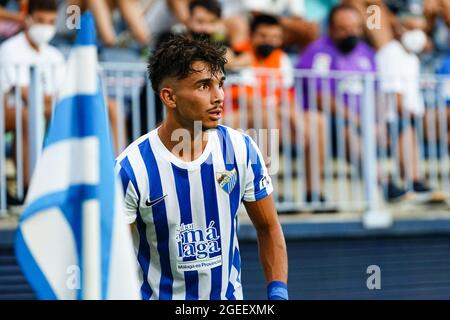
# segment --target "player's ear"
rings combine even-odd
[[[160,90],[160,98],[164,105],[165,105],[170,108],[175,108],[176,106],[176,97],[174,92],[172,88],[168,87],[165,87]]]

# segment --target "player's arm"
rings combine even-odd
[[[116,163],[115,169],[117,177],[121,184],[123,193],[123,205],[124,219],[125,223],[129,224],[131,233],[133,231],[136,224],[136,220],[138,209],[138,205],[139,201],[138,194],[132,181],[127,173],[126,169],[122,167],[120,163]]]
[[[268,293],[269,299],[280,299],[284,300],[288,298],[287,291],[288,263],[286,245],[282,229],[278,217],[272,195],[266,197],[254,202],[244,202],[246,210],[256,229],[258,242],[259,254],[265,278],[268,284]]]

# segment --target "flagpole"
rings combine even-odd
[[[100,224],[100,210],[98,200],[88,200],[83,205],[83,214],[82,218],[83,222],[82,244],[83,256],[82,277],[83,285],[82,300],[98,300],[102,299],[101,294],[101,280],[102,276],[101,271],[101,263],[100,259],[101,255]]]

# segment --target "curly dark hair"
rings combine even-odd
[[[220,71],[225,72],[224,67],[227,62],[225,57],[226,49],[223,45],[212,42],[206,39],[191,39],[185,36],[176,36],[161,44],[153,55],[149,57],[148,71],[154,92],[159,92],[163,80],[167,78],[176,78],[181,80],[198,71],[192,68],[192,64],[198,61],[205,62],[209,67],[212,74],[216,74]]]

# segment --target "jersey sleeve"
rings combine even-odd
[[[244,135],[247,152],[247,160],[245,180],[245,188],[243,198],[244,201],[249,202],[257,201],[266,197],[273,192],[273,188],[270,176],[269,177],[268,171],[261,153],[258,147],[251,137]]]
[[[126,223],[131,224],[135,222],[136,220],[139,203],[139,196],[137,190],[137,186],[135,182],[130,176],[125,167],[124,167],[119,163],[117,163],[115,168],[116,174],[122,188],[124,199],[124,207],[123,205],[125,219]]]

